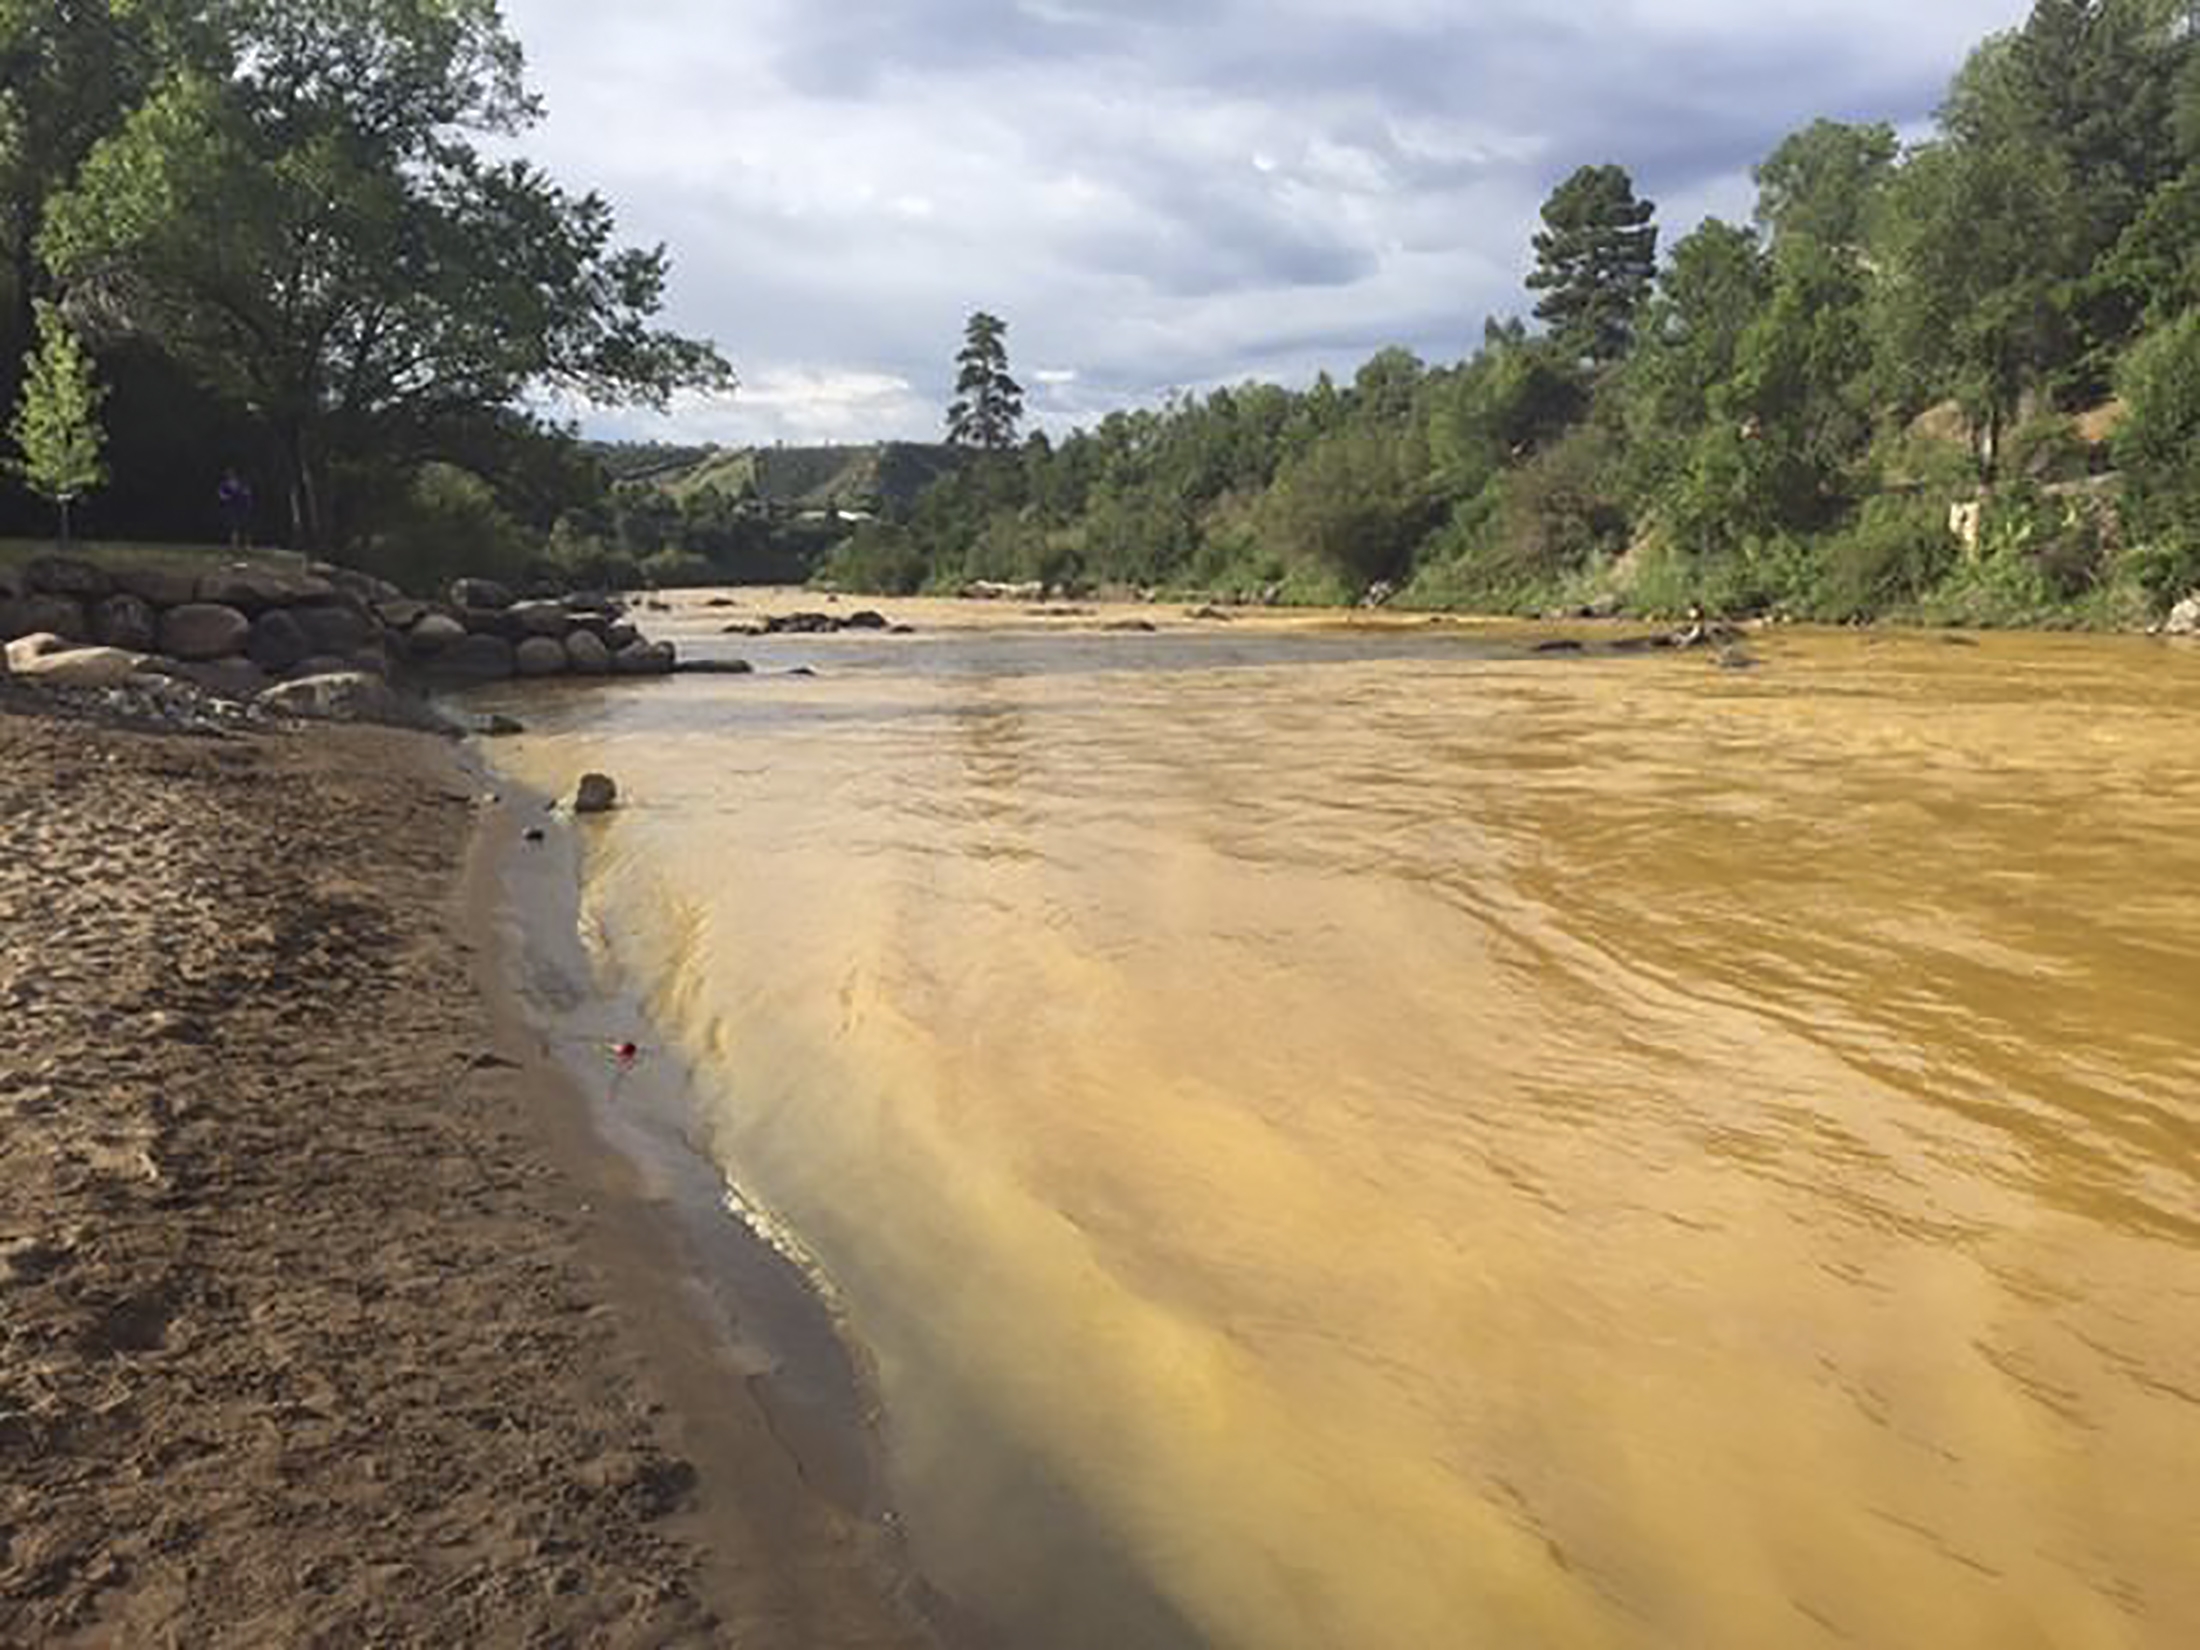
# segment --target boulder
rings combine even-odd
[[[508,678],[514,673],[515,663],[513,649],[503,638],[491,635],[467,634],[436,657],[432,666],[438,673],[468,680],[499,680]]]
[[[102,688],[117,687],[139,673],[147,658],[140,652],[104,646],[68,646],[31,653],[20,640],[8,648],[8,667],[11,674],[57,687]],[[43,642],[53,638],[41,637],[28,640]]]
[[[323,654],[310,654],[278,673],[285,682],[315,677],[350,673],[358,667],[349,658]]]
[[[572,621],[561,601],[529,601],[516,604],[508,610],[507,619],[527,636],[562,639],[572,626]]]
[[[508,619],[508,610],[504,609],[475,606],[464,606],[456,609],[455,616],[469,633],[504,637],[508,640],[515,639],[513,633],[516,628]]]
[[[611,811],[617,804],[617,786],[611,776],[592,772],[583,775],[578,783],[572,804],[575,814],[598,814]]]
[[[256,706],[272,713],[309,720],[372,724],[445,732],[452,731],[451,725],[421,702],[396,691],[380,678],[361,672],[337,672],[290,681],[267,689],[255,697]]]
[[[884,631],[889,628],[889,622],[884,615],[874,610],[857,610],[839,621],[841,628],[848,630],[861,630]]]
[[[568,654],[563,642],[553,637],[534,635],[519,643],[513,651],[514,665],[518,674],[525,677],[544,677],[563,673],[568,667]]]
[[[614,655],[641,641],[641,633],[637,627],[625,621],[614,621],[600,633],[607,647]]]
[[[28,663],[49,654],[66,651],[76,644],[57,634],[49,632],[37,632],[10,639],[0,651],[0,657],[5,657],[11,670],[25,669]]]
[[[274,608],[263,612],[252,622],[247,651],[250,657],[265,670],[278,675],[290,671],[318,651],[293,609]]]
[[[174,658],[191,662],[208,661],[239,653],[248,645],[253,623],[237,607],[203,600],[172,609],[162,616],[160,624],[160,650]]]
[[[430,612],[416,621],[406,633],[407,648],[415,658],[434,658],[465,639],[468,633],[463,624],[446,614]]]
[[[513,605],[514,597],[510,589],[503,585],[486,579],[463,578],[454,582],[449,588],[448,599],[451,606],[461,609],[489,609],[501,611]]]
[[[345,656],[343,667],[386,678],[391,672],[391,659],[386,646],[378,640],[355,649]]]
[[[386,603],[398,603],[408,600],[401,589],[386,580],[356,569],[334,568],[320,573],[343,595],[368,606]]]
[[[159,616],[153,605],[142,597],[125,592],[109,596],[94,605],[88,615],[93,640],[103,645],[142,653],[152,651],[158,643]]]
[[[0,640],[40,634],[52,634],[73,642],[89,642],[92,634],[86,609],[82,603],[71,597],[29,594],[0,604]]]
[[[310,605],[293,609],[292,614],[312,643],[312,651],[332,655],[348,653],[364,645],[379,633],[375,622],[356,606],[336,603]]]
[[[81,601],[95,601],[110,594],[115,586],[106,571],[91,563],[75,558],[57,555],[35,558],[24,567],[23,585],[28,594],[71,597]]]
[[[384,626],[398,630],[410,629],[431,611],[425,603],[410,598],[396,597],[376,601],[372,605],[374,613]]]
[[[250,702],[270,684],[267,675],[247,657],[233,655],[213,660],[180,663],[174,672],[179,678],[190,682],[216,697],[241,703]]]
[[[2165,623],[2164,630],[2166,634],[2174,636],[2187,636],[2200,635],[2200,592],[2196,592],[2173,608]]]
[[[612,668],[612,654],[601,638],[588,629],[577,629],[567,635],[562,644],[569,668],[578,675],[606,675]]]
[[[166,608],[184,605],[196,599],[201,574],[198,568],[188,565],[140,563],[120,565],[110,570],[116,590],[141,598],[156,608]]]
[[[677,665],[677,651],[670,642],[638,642],[614,654],[614,670],[621,675],[660,675],[672,673]]]
[[[201,604],[216,604],[255,613],[267,608],[328,600],[336,594],[333,584],[312,574],[247,563],[231,563],[200,576],[195,599]]]

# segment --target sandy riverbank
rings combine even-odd
[[[359,730],[212,740],[31,715],[0,704],[0,1643],[539,1643],[913,1646],[928,1644],[862,1523],[815,1492],[687,1299],[677,1239],[627,1165],[595,1146],[580,1098],[485,984],[483,896],[461,877],[480,793],[443,747],[414,736]]]

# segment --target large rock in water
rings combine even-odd
[[[568,667],[567,651],[562,641],[549,636],[535,635],[520,642],[514,650],[514,663],[517,673],[524,677],[544,677],[563,673]]]
[[[196,602],[172,609],[162,616],[160,627],[160,651],[186,662],[210,661],[244,651],[249,642],[253,625],[239,609],[225,604],[210,602]]]
[[[598,635],[588,630],[575,630],[565,638],[563,645],[570,669],[577,674],[597,676],[609,673],[612,668],[612,656],[609,649]]]
[[[614,669],[620,675],[665,675],[674,672],[677,662],[677,652],[672,642],[638,642],[619,651],[614,657]]]
[[[437,657],[466,638],[468,631],[459,620],[445,614],[430,612],[419,618],[406,633],[407,648],[414,657],[426,659]]]
[[[155,607],[143,598],[129,593],[120,593],[105,598],[92,607],[89,616],[93,639],[102,645],[140,652],[154,651],[158,641],[159,617]]]
[[[574,812],[579,815],[598,814],[611,811],[617,805],[617,789],[615,781],[608,775],[592,772],[583,775],[578,784],[572,805]]]
[[[374,724],[442,732],[453,731],[450,725],[422,703],[396,691],[378,677],[359,672],[341,672],[298,679],[266,689],[253,702],[260,708],[277,714],[311,720]]]
[[[2196,592],[2172,609],[2165,625],[2165,633],[2174,636],[2187,636],[2200,635],[2200,592]]]

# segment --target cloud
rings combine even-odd
[[[644,0],[610,9],[586,0],[504,0],[552,115],[524,144],[564,180],[606,192],[630,237],[673,246],[672,323],[719,340],[746,386],[732,404],[684,404],[668,419],[594,418],[598,427],[687,439],[931,437],[939,429],[964,316],[982,306],[1009,320],[1012,363],[1044,362],[1051,378],[1030,372],[1032,417],[1053,427],[1181,389],[1263,375],[1301,381],[1323,367],[1342,375],[1391,342],[1446,360],[1470,348],[1485,315],[1519,312],[1536,208],[1555,181],[1586,160],[1627,163],[1675,239],[1707,211],[1747,214],[1749,168],[1782,134],[1819,115],[1919,122],[1975,40],[2021,19],[2023,0],[1582,0],[1563,10],[1523,0],[837,0]]]

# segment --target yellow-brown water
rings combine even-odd
[[[1029,1646],[1428,1647],[2184,1647],[2200,1633],[2200,655],[2129,640],[1780,637],[1748,674],[1689,658],[1530,658],[1502,632],[1019,632],[915,607],[917,636],[738,643],[766,674],[576,693],[527,705],[535,732],[499,757],[547,789],[592,766],[618,775],[630,805],[591,836],[588,901],[607,959],[701,1070],[714,1153],[816,1260],[877,1366],[895,1490],[919,1564]]]

